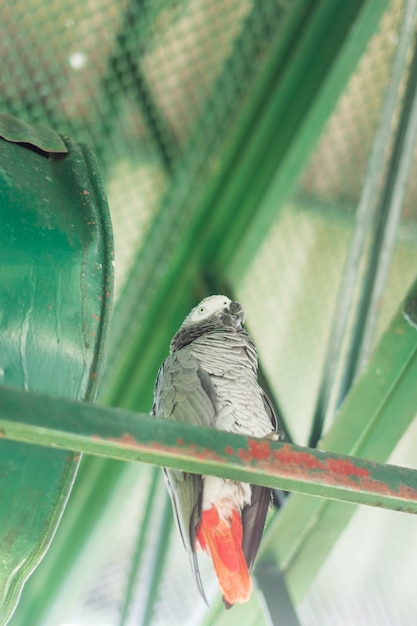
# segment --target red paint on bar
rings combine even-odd
[[[187,444],[183,442],[183,446],[182,452],[184,456],[195,457],[203,461],[212,461],[220,463],[225,461],[224,456],[220,456],[215,452],[206,448],[201,448],[194,444]],[[177,448],[165,445],[158,442],[152,442],[147,444],[143,447],[138,445],[136,446],[142,448],[146,452],[150,449],[157,450],[168,456],[169,456],[173,453],[178,452]]]
[[[399,489],[398,492],[401,498],[405,498],[404,499],[417,501],[417,490],[408,486],[401,484]]]
[[[342,459],[327,459],[325,463],[329,471],[337,473],[339,476],[344,475],[349,477],[353,477],[357,476],[363,478],[369,477],[369,471],[366,469],[358,467],[348,460]]]
[[[380,494],[382,496],[389,496],[416,502],[417,500],[417,490],[401,483],[398,488],[392,488],[387,483],[375,479],[369,478],[361,481],[360,484],[361,489],[365,492],[369,491]]]
[[[313,455],[308,453],[308,452],[293,450],[289,444],[285,444],[281,449],[274,452],[274,459],[285,465],[294,465],[304,469],[311,470],[319,469],[324,470],[326,466]]]
[[[343,458],[326,458],[327,453],[323,453],[323,459],[316,458],[317,450],[311,453],[307,451],[294,449],[290,444],[284,444],[279,450],[272,449],[269,441],[252,439],[248,438],[248,449],[241,448],[235,449],[231,445],[227,445],[224,450],[223,456],[206,448],[200,448],[194,444],[186,444],[181,438],[177,438],[177,445],[183,446],[183,452],[185,456],[195,456],[204,461],[225,462],[225,455],[239,458],[244,463],[251,465],[251,461],[255,462],[261,471],[267,471],[276,476],[288,477],[308,482],[309,476],[314,475],[314,479],[324,485],[347,488],[353,491],[397,498],[404,501],[404,508],[399,505],[397,509],[407,511],[407,501],[417,502],[417,489],[400,483],[398,488],[390,487],[386,482],[372,478],[372,471],[356,465],[351,460]],[[133,447],[146,453],[150,449],[158,450],[168,456],[178,449],[155,442],[150,442],[143,444],[135,439],[131,434],[125,433],[117,438],[109,438],[109,440],[128,447]],[[102,437],[95,435],[94,439],[104,441]]]
[[[237,455],[243,462],[248,463],[253,460],[258,461],[270,461],[272,457],[271,447],[269,441],[260,440],[248,439],[248,450],[241,448],[237,450]]]
[[[258,460],[268,460],[272,457],[271,449],[269,441],[260,441],[249,439],[248,441],[249,451],[253,459]]]
[[[136,447],[140,447],[140,445],[138,441],[131,435],[127,433],[125,433],[116,439],[117,438],[112,438],[108,439],[113,441],[121,443],[123,445],[131,446]]]

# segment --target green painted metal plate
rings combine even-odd
[[[44,124],[29,124],[7,114],[0,114],[0,137],[8,141],[15,143],[20,143],[40,150],[46,153],[57,154],[64,154],[69,151],[62,137],[56,133],[50,128]]]
[[[87,148],[59,138],[51,131],[44,134],[42,148],[48,147],[58,154],[45,154],[36,143],[38,131],[16,121],[9,128],[11,141],[0,139],[0,324],[0,383],[24,390],[44,391],[65,398],[94,400],[103,362],[103,342],[108,324],[112,287],[112,235],[107,205],[94,157]],[[52,538],[67,501],[79,462],[80,454],[4,441],[0,445],[0,625],[7,622],[16,604],[25,581],[42,558]],[[25,136],[20,134],[16,143],[16,128],[28,132]]]

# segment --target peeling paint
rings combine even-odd
[[[123,433],[118,439],[108,439],[111,440],[116,441],[122,444],[123,445],[127,445],[133,447],[141,447],[141,445],[132,435],[127,433]]]
[[[307,452],[296,450],[289,444],[284,444],[280,450],[275,451],[275,458],[280,462],[287,465],[294,465],[304,467],[309,470],[318,469],[323,470],[325,468],[322,462],[320,462],[318,458]]]
[[[353,462],[343,459],[326,459],[326,465],[329,471],[338,473],[338,475],[355,476],[363,478],[369,476],[369,470],[356,466]]]
[[[210,474],[296,492],[359,504],[367,504],[417,514],[417,471],[375,462],[368,460],[266,439],[259,439],[181,424],[134,413],[70,403],[31,392],[22,393],[5,387],[2,391],[2,414],[0,421],[0,435],[18,441],[38,443],[38,429],[42,427],[42,444],[73,451],[78,457],[79,451],[122,460],[130,460],[157,464],[199,474]],[[25,415],[25,422],[17,421],[14,416]],[[63,415],[67,421],[67,426],[63,428]]]
[[[118,437],[105,440],[96,435],[92,438],[98,441],[117,443],[123,447],[134,448],[146,455],[153,451],[163,455],[169,466],[169,460],[180,454],[184,459],[197,459],[203,463],[213,463],[232,466],[236,469],[245,468],[258,477],[267,475],[277,478],[289,480],[300,487],[309,483],[320,485],[320,489],[333,489],[332,493],[346,491],[367,494],[370,499],[369,503],[378,506],[384,506],[384,498],[391,498],[398,501],[395,505],[391,504],[391,508],[415,513],[413,505],[407,506],[407,502],[417,502],[417,490],[403,483],[396,488],[391,487],[384,481],[373,477],[374,473],[389,472],[388,467],[361,459],[356,464],[354,459],[336,456],[313,449],[300,449],[290,444],[280,444],[278,449],[268,440],[247,438],[247,448],[235,448],[229,443],[220,454],[211,449],[187,442],[181,437],[176,438],[176,447],[152,441],[140,442],[130,434],[125,432]],[[200,471],[209,473],[209,469],[205,467]],[[314,493],[315,489],[305,491]],[[369,467],[362,467],[365,463]]]
[[[401,484],[398,491],[398,494],[403,498],[410,501],[410,500],[417,501],[417,489]]]
[[[364,492],[372,491],[373,493],[377,493],[387,497],[387,496],[396,497],[403,500],[417,502],[417,489],[406,485],[402,483],[396,488],[391,487],[385,482],[370,478],[361,482],[361,486]]]
[[[273,458],[273,454],[271,450],[270,442],[263,440],[257,440],[249,438],[247,439],[248,449],[246,450],[240,447],[237,451],[237,456],[245,463],[249,463],[253,461],[268,461]]]

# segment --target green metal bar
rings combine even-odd
[[[210,430],[122,410],[103,408],[94,405],[75,403],[32,393],[2,388],[0,394],[1,411],[0,426],[3,437],[12,440],[99,455],[115,459],[148,462],[197,473],[208,474],[329,498],[417,513],[417,471],[393,466],[386,466],[370,461],[293,445],[254,439],[215,430]],[[414,358],[413,374],[417,377],[417,358]],[[417,401],[417,388],[413,395]]]
[[[283,574],[278,568],[275,563],[269,563],[265,561],[258,564],[255,569],[255,576],[264,601],[265,607],[264,611],[271,626],[301,626],[301,625],[288,592]]]
[[[413,0],[407,4],[402,23],[392,68],[378,125],[369,158],[366,176],[356,215],[356,223],[344,269],[330,336],[328,343],[324,369],[313,420],[312,429],[308,445],[315,446],[320,438],[325,420],[330,411],[337,378],[340,374],[341,361],[346,359],[342,348],[355,300],[355,294],[362,275],[368,240],[375,228],[374,222],[377,209],[381,179],[384,173],[388,150],[391,140],[393,122],[401,95],[402,80],[407,66],[408,56],[414,33],[416,14],[416,2]]]

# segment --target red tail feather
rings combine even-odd
[[[242,523],[240,514],[237,510],[233,510],[230,520],[226,521],[220,517],[216,507],[212,506],[209,510],[203,510],[200,524],[197,533],[197,539],[201,547],[211,556],[220,586],[226,601],[230,604],[246,602],[249,598],[252,587],[252,583],[242,548]]]

